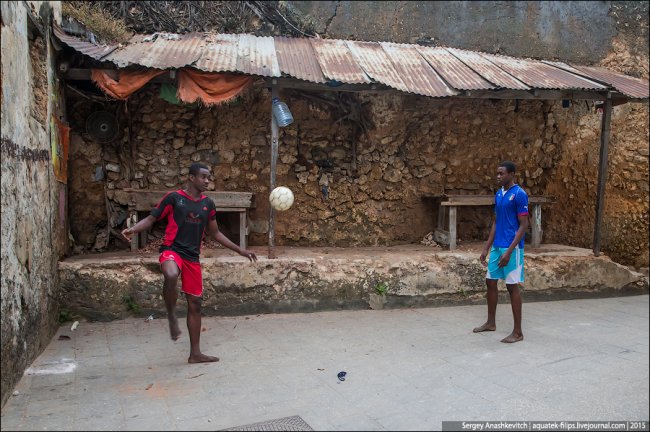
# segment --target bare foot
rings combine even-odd
[[[505,338],[501,340],[501,342],[506,343],[513,343],[518,342],[523,340],[523,334],[512,332],[510,335]]]
[[[219,358],[217,357],[205,355],[201,353],[194,355],[190,355],[188,359],[188,363],[199,363],[214,362],[218,362]]]
[[[482,325],[482,326],[474,328],[472,332],[476,333],[487,331],[495,331],[496,329],[496,325],[492,323],[486,323]]]
[[[171,339],[174,341],[178,340],[181,334],[177,318],[175,316],[173,317],[169,317],[168,319]]]

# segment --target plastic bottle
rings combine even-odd
[[[273,98],[272,103],[272,109],[275,120],[279,127],[285,127],[292,123],[294,119],[289,109],[285,103],[280,101],[279,98]]]

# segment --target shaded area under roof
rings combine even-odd
[[[248,34],[212,34],[208,33],[135,35],[126,45],[97,45],[66,34],[61,28],[55,25],[54,34],[62,42],[74,49],[97,60],[111,62],[119,68],[138,66],[161,69],[173,69],[188,67],[210,72],[234,72],[265,77],[290,77],[314,83],[347,84],[379,84],[404,92],[433,97],[446,97],[456,95],[467,90],[571,90],[604,93],[612,90],[633,99],[647,99],[649,95],[648,82],[598,67],[567,65],[563,63],[511,57],[458,49],[383,42],[363,42],[328,39],[310,39],[279,37],[260,37]]]

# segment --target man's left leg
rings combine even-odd
[[[219,361],[219,357],[209,356],[201,353],[200,348],[201,320],[201,298],[190,294],[186,294],[188,305],[187,324],[191,347],[188,363],[214,362]]]
[[[518,284],[506,284],[510,297],[511,304],[514,322],[514,328],[512,333],[500,341],[506,343],[514,343],[523,340],[523,335],[521,327],[522,311],[522,302],[520,290]]]

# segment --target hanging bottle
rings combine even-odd
[[[279,127],[285,127],[292,123],[294,119],[289,109],[285,103],[280,101],[279,98],[273,98],[272,103],[272,109],[275,120]]]

